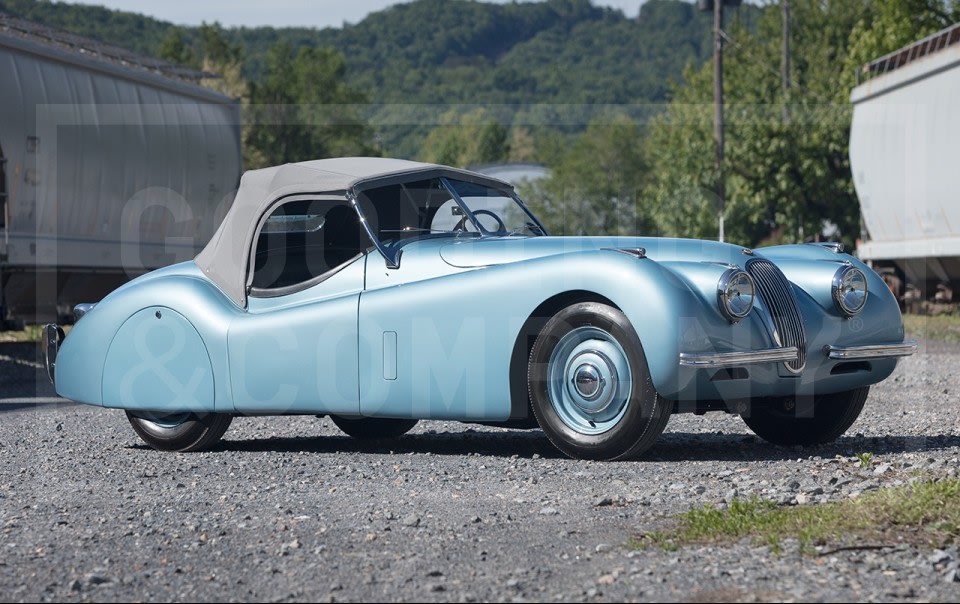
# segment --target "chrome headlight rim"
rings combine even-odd
[[[851,264],[846,264],[838,269],[833,276],[831,290],[832,295],[835,305],[841,314],[847,317],[852,317],[858,314],[865,306],[868,295],[868,286],[866,274],[862,270]],[[857,280],[862,281],[862,296],[858,305],[850,305],[847,297],[848,286],[851,282]]]
[[[737,268],[732,268],[727,270],[722,274],[717,287],[718,304],[723,315],[729,320],[734,323],[738,322],[749,315],[753,308],[756,295],[756,288],[753,278],[744,270]],[[741,286],[745,284],[749,284],[749,300],[745,303],[736,304],[735,301],[744,298],[738,289],[738,296],[730,296],[731,289],[736,286]]]

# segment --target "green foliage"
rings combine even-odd
[[[157,52],[158,58],[182,65],[194,67],[199,67],[199,64],[194,54],[193,49],[184,42],[182,29],[174,27],[168,30],[166,35],[161,43]]]
[[[887,544],[901,541],[929,543],[937,546],[956,541],[960,535],[960,480],[949,479],[940,481],[926,481],[899,488],[890,488],[862,495],[856,499],[827,504],[784,507],[756,498],[745,501],[735,499],[725,511],[709,507],[693,510],[675,517],[675,525],[669,530],[643,535],[632,540],[635,547],[651,546],[672,549],[688,544],[736,541],[743,538],[752,538],[755,542],[776,547],[785,539],[791,538],[799,541],[802,551],[810,552],[814,545],[842,545],[845,538],[859,544],[868,539],[883,539]]]
[[[204,23],[198,28],[199,42],[204,57],[214,64],[223,65],[241,64],[244,56],[243,45],[239,43],[233,43],[227,38],[228,34],[219,23],[209,24]]]
[[[724,85],[726,122],[725,138],[726,226],[728,240],[747,246],[797,242],[818,238],[826,229],[837,229],[832,236],[852,245],[859,234],[859,207],[853,187],[848,158],[848,134],[852,111],[847,100],[857,66],[942,28],[960,16],[942,0],[867,0],[849,1],[791,0],[791,87],[783,93],[779,71],[782,34],[779,5],[766,6],[753,32],[735,25],[727,28],[734,42],[726,44]],[[646,191],[657,207],[657,222],[663,234],[716,238],[719,206],[715,193],[719,177],[714,166],[712,107],[712,65],[706,63],[702,68],[686,70],[684,82],[675,89],[668,111],[653,121],[650,148],[656,179]]]
[[[216,24],[184,29],[139,15],[95,7],[28,0],[0,0],[0,10],[121,46],[220,73],[224,78],[203,83],[244,101],[248,124],[244,129],[244,163],[249,167],[320,157],[373,152],[371,139],[384,154],[466,165],[505,160],[547,162],[554,176],[524,192],[556,233],[640,233],[711,238],[717,236],[717,174],[713,164],[710,18],[685,1],[651,0],[643,4],[638,19],[580,0],[488,4],[472,0],[420,0],[398,4],[341,28],[223,28]],[[960,19],[960,0],[792,0],[791,86],[785,94],[779,82],[781,23],[778,3],[749,4],[728,12],[727,29],[732,39],[725,52],[727,233],[729,240],[749,246],[814,239],[830,224],[848,245],[859,235],[858,208],[848,164],[849,94],[857,67]],[[629,110],[649,103],[657,114],[649,123]],[[608,112],[603,106],[630,105]]]
[[[693,4],[676,0],[651,0],[643,4],[639,19],[628,19],[619,11],[594,6],[587,0],[549,0],[542,2],[489,3],[470,0],[421,0],[399,4],[370,15],[357,24],[325,29],[256,27],[221,30],[215,25],[183,29],[180,40],[197,57],[208,57],[213,63],[222,63],[224,52],[205,41],[205,28],[216,27],[228,48],[243,47],[242,79],[261,83],[271,71],[270,50],[283,40],[291,47],[332,48],[344,55],[344,82],[367,95],[373,104],[368,114],[387,154],[406,157],[426,156],[423,144],[439,115],[452,108],[441,105],[496,105],[506,109],[497,119],[507,128],[521,124],[552,129],[569,122],[555,112],[541,110],[537,105],[633,104],[663,101],[686,64],[701,64],[710,55],[710,19],[699,13]],[[174,25],[139,15],[88,6],[29,0],[0,0],[0,9],[150,55],[157,54]],[[429,117],[410,115],[410,103],[442,106]],[[751,21],[759,9],[749,4],[733,12],[735,20]],[[583,130],[590,118],[572,123],[573,131]]]
[[[117,11],[98,6],[34,0],[0,0],[0,11],[21,17],[28,20],[62,29],[107,43],[116,45],[149,56],[157,56],[158,50],[171,29],[175,29],[174,25],[135,13],[123,11]],[[187,44],[192,44],[191,30],[187,29],[183,31]]]
[[[855,454],[858,460],[861,468],[869,468],[873,463],[873,454],[868,452],[862,452]]]
[[[43,325],[26,325],[23,330],[13,331],[0,331],[0,343],[17,342],[33,342],[40,343],[43,336]]]
[[[446,111],[440,118],[440,124],[430,132],[423,145],[423,161],[460,167],[505,161],[509,153],[509,142],[506,128],[482,108],[476,108],[461,116],[454,110]]]
[[[904,314],[903,318],[906,333],[913,337],[918,337],[924,340],[935,340],[955,343],[960,341],[960,315],[956,314],[922,315],[912,314]]]
[[[849,85],[853,84],[856,70],[871,61],[960,21],[960,3],[955,0],[949,3],[942,0],[871,0],[871,10],[856,25],[850,35],[850,50],[846,66],[844,81]]]
[[[640,204],[640,194],[648,171],[643,150],[643,136],[639,127],[631,118],[619,113],[594,119],[584,132],[570,140],[559,136],[552,140],[552,149],[544,153],[553,157],[549,163],[553,173],[550,179],[527,185],[521,192],[526,201],[551,233],[558,235],[633,235],[648,232],[651,227],[649,209]]]
[[[845,99],[849,90],[836,87],[836,73],[844,68],[848,33],[867,11],[865,2],[822,2],[818,0],[792,0],[791,5],[793,24],[791,34],[791,87],[784,96],[779,75],[781,32],[781,17],[778,5],[765,8],[753,32],[735,24],[727,29],[734,42],[726,44],[724,85],[726,127],[725,134],[726,228],[728,240],[747,246],[801,241],[818,237],[827,225],[835,225],[839,235],[850,244],[859,235],[858,208],[849,171],[847,141],[850,111]],[[718,177],[714,164],[712,105],[712,65],[686,71],[685,82],[674,90],[673,100],[665,114],[654,119],[651,136],[651,155],[655,157],[653,168],[656,179],[647,192],[658,206],[658,221],[664,234],[716,238],[719,206],[716,196]]]
[[[371,154],[368,129],[359,115],[356,105],[366,102],[366,97],[343,82],[345,66],[343,56],[331,49],[320,49],[303,46],[296,53],[288,43],[280,42],[270,51],[268,77],[261,83],[251,84],[246,118],[250,126],[245,143],[257,151],[265,166],[328,157]]]

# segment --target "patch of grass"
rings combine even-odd
[[[33,342],[40,343],[43,333],[43,325],[27,325],[24,329],[16,331],[0,331],[0,343],[18,343]],[[70,332],[72,325],[60,325],[66,334]]]
[[[904,487],[885,489],[850,500],[820,505],[784,507],[756,498],[748,500],[734,500],[727,509],[721,510],[709,506],[684,513],[673,518],[671,527],[666,531],[644,534],[630,541],[634,547],[657,547],[669,550],[691,544],[731,542],[750,537],[757,544],[770,545],[777,552],[783,540],[792,538],[798,541],[803,551],[810,552],[814,545],[840,544],[839,540],[856,543],[875,542],[894,544],[900,542],[927,543],[939,546],[957,540],[960,535],[960,479],[918,482]]]
[[[868,468],[872,466],[873,460],[873,454],[868,452],[864,452],[860,453],[857,453],[856,456],[859,461],[861,468]]]
[[[928,340],[936,340],[955,343],[960,341],[960,314],[921,315],[915,314],[903,314],[905,332],[911,336],[918,337]]]
[[[23,330],[13,331],[0,331],[0,342],[39,342],[42,334],[42,325],[28,325]]]

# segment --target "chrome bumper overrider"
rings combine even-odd
[[[42,347],[46,370],[50,379],[51,383],[55,383],[55,369],[56,359],[60,345],[65,337],[63,329],[56,324],[46,324],[43,329]]]
[[[694,354],[688,353],[680,353],[679,365],[683,367],[706,368],[715,368],[732,367],[755,364],[796,361],[798,357],[798,349],[794,347],[787,347],[753,351],[718,353],[698,353]]]
[[[839,360],[857,360],[888,357],[895,357],[908,356],[914,354],[917,349],[917,341],[911,340],[896,344],[872,345],[846,347],[840,346],[828,346],[824,347],[824,352],[828,358]]]

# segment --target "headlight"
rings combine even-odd
[[[720,309],[731,321],[736,322],[748,315],[753,306],[755,291],[753,280],[749,274],[739,269],[729,269],[722,274],[718,286],[718,298]]]
[[[861,311],[865,304],[867,297],[867,278],[861,270],[851,265],[844,265],[834,274],[832,285],[832,295],[839,310],[846,316],[852,316]]]

